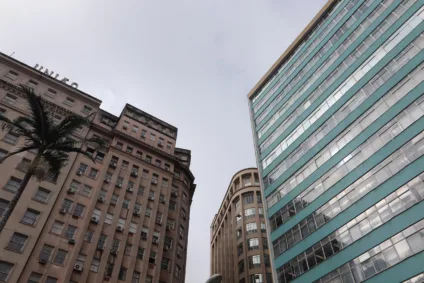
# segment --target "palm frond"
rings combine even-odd
[[[107,145],[105,140],[99,137],[95,136],[88,138],[81,141],[82,143],[83,144],[92,147],[96,150],[104,149]]]
[[[89,158],[95,163],[95,160],[91,154],[81,148],[72,146],[60,145],[62,146],[57,146],[53,149],[50,150],[58,151],[66,153],[71,153],[73,152],[82,154]]]
[[[9,130],[14,127],[14,122],[6,117],[2,115],[0,115],[0,127],[2,131]]]
[[[15,151],[11,152],[7,154],[0,160],[0,164],[2,163],[8,158],[19,153],[32,150],[38,148],[38,146],[34,145],[30,146],[25,146]]]
[[[61,137],[57,139],[48,144],[47,149],[51,149],[66,148],[72,148],[70,147],[77,148],[82,148],[83,142],[82,140],[75,140],[71,139],[68,137]]]
[[[66,117],[59,123],[59,124],[52,129],[52,132],[54,132],[60,136],[67,136],[73,134],[80,127],[87,125],[89,125],[90,121],[86,118],[81,116],[75,115],[70,115]]]
[[[50,130],[53,121],[51,113],[46,110],[41,97],[36,95],[33,89],[28,87],[24,85],[21,85],[21,89],[25,96],[26,96],[31,114],[30,116],[33,120],[34,127],[35,133],[39,138],[41,140],[47,140]]]
[[[21,116],[13,120],[13,124],[15,128],[15,132],[23,136],[28,140],[32,141],[35,144],[39,145],[42,143],[37,134],[36,133],[35,128],[33,122],[33,120],[27,117]]]
[[[3,131],[8,131],[13,130],[15,133],[25,137],[33,141],[34,143],[39,144],[39,140],[37,136],[35,135],[33,130],[29,129],[29,128],[25,123],[25,118],[23,117],[19,117],[15,120],[11,120],[4,116],[0,116],[0,129]]]
[[[104,149],[106,145],[106,144],[105,140],[99,137],[93,137],[81,140],[72,140],[69,138],[60,138],[62,139],[56,141],[54,144],[51,144],[47,147],[50,149],[71,148],[81,148],[84,146],[90,147],[96,150]]]
[[[14,119],[14,123],[20,125],[25,128],[29,130],[34,130],[36,126],[34,120],[29,117],[25,116],[19,116],[18,118]]]
[[[61,168],[65,166],[68,159],[68,155],[63,152],[58,151],[54,150],[49,150],[44,152],[42,158],[45,165],[49,174],[53,179],[57,179],[60,173]]]

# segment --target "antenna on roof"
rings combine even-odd
[[[12,56],[16,53],[14,52],[10,55],[10,57],[14,57]]]

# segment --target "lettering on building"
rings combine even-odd
[[[78,88],[78,83],[74,82],[72,82],[70,83],[68,78],[64,77],[61,79],[59,79],[60,74],[56,73],[52,70],[53,71],[49,71],[49,69],[39,65],[40,64],[37,64],[33,67],[37,70],[43,72],[51,77],[65,83],[70,85],[70,86],[74,88]]]

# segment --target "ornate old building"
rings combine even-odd
[[[0,281],[13,282],[172,282],[184,282],[191,201],[196,187],[190,168],[191,151],[176,147],[177,128],[127,103],[119,117],[100,109],[101,101],[45,73],[41,70],[33,68],[0,53],[0,113],[10,118],[28,115],[26,101],[17,86],[23,84],[33,88],[45,101],[57,122],[71,113],[86,116],[95,113],[91,126],[79,129],[72,138],[76,140],[97,135],[107,141],[107,148],[97,151],[87,148],[97,162],[79,154],[70,154],[68,163],[56,180],[48,179],[44,181],[31,180],[0,236]],[[12,198],[25,174],[26,167],[34,156],[33,152],[26,152],[7,159],[0,167],[0,217]],[[0,158],[23,144],[24,140],[13,132],[0,132]]]

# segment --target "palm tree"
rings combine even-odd
[[[103,140],[97,137],[93,137],[78,141],[71,139],[70,136],[80,127],[86,125],[90,125],[92,116],[82,117],[74,114],[70,114],[59,123],[54,123],[52,111],[48,111],[46,103],[40,96],[36,95],[32,89],[21,85],[19,89],[24,95],[28,103],[30,112],[28,116],[22,116],[12,120],[0,115],[0,122],[1,130],[13,131],[26,139],[23,146],[15,151],[8,153],[0,162],[1,163],[9,157],[22,152],[29,151],[36,151],[36,156],[28,167],[20,186],[4,213],[0,223],[0,232],[2,231],[27,185],[31,178],[35,177],[40,181],[48,177],[56,180],[60,172],[61,168],[65,166],[68,159],[68,153],[76,152],[87,156],[94,161],[93,157],[86,151],[82,149],[82,145],[89,145],[97,149],[104,144]]]

